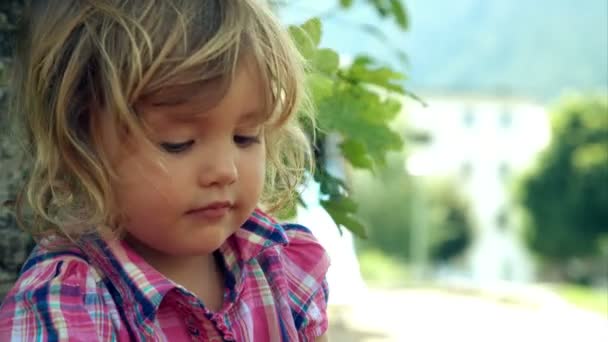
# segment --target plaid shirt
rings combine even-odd
[[[86,250],[75,248],[52,252],[38,245],[23,267],[21,276],[0,307],[0,341],[265,341],[311,341],[325,332],[328,324],[326,315],[327,287],[325,276],[329,263],[326,253],[307,229],[299,225],[279,224],[257,209],[247,222],[223,244],[217,253],[223,260],[226,281],[223,308],[216,312],[209,311],[195,295],[157,272],[122,241],[107,243],[99,238],[88,240]]]

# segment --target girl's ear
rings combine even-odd
[[[132,136],[131,131],[127,124],[123,122],[116,122],[114,125],[117,137],[119,140],[117,141],[126,141],[128,138]]]

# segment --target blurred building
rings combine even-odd
[[[412,153],[407,162],[407,169],[412,175],[427,178],[439,176],[453,178],[469,201],[474,223],[474,235],[473,242],[466,255],[466,276],[478,282],[517,281],[525,282],[533,279],[533,264],[522,240],[521,219],[513,202],[513,179],[521,172],[531,165],[540,150],[548,144],[550,136],[549,121],[546,110],[542,106],[522,99],[496,96],[458,95],[422,95],[428,106],[412,101],[407,101],[403,109],[413,132],[425,132],[429,141],[412,147]]]

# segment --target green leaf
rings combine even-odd
[[[388,9],[384,0],[369,0],[376,9],[378,13],[381,17],[385,17],[389,14],[389,10]]]
[[[379,16],[383,18],[386,17],[394,17],[395,21],[396,21],[400,28],[404,30],[408,28],[408,20],[407,13],[402,0],[367,0],[376,10]]]
[[[386,100],[382,102],[382,111],[384,114],[384,122],[391,120],[396,118],[400,111],[401,111],[402,105],[401,101],[398,100],[394,98],[387,98]]]
[[[340,148],[345,158],[355,167],[369,169],[373,169],[373,162],[369,156],[366,148],[364,144],[360,141],[352,139],[348,139],[340,144]]]
[[[297,48],[300,53],[305,59],[309,59],[310,57],[314,55],[315,49],[311,40],[301,28],[297,26],[289,26],[289,32]]]
[[[320,202],[323,207],[329,214],[336,223],[345,227],[355,235],[361,238],[367,238],[367,232],[364,226],[357,218],[352,215],[357,209],[356,203],[349,198],[344,198],[344,197],[338,200],[322,200]]]
[[[400,0],[391,0],[391,6],[392,12],[399,26],[403,29],[407,29],[408,27],[408,20],[406,12],[403,5]]]
[[[347,76],[349,80],[359,82],[376,85],[384,88],[390,90],[403,94],[405,91],[403,87],[400,83],[405,79],[404,75],[393,70],[387,67],[374,67],[372,64],[372,60],[368,57],[363,56],[356,58],[350,69],[347,72]]]
[[[298,49],[302,56],[308,60],[309,60],[314,56],[321,37],[321,21],[317,18],[313,18],[298,26],[290,26],[288,30]]]
[[[341,179],[337,178],[330,174],[325,170],[321,168],[317,168],[313,178],[320,184],[320,191],[325,197],[329,196],[329,198],[337,198],[341,197],[348,196],[348,186]]]
[[[300,27],[294,26],[289,27],[289,32],[298,49],[300,53],[305,59],[309,59],[313,56],[315,51],[315,47],[312,41]]]
[[[404,145],[401,135],[395,132],[388,126],[389,122],[398,113],[399,108],[394,101],[381,101],[378,95],[362,87],[349,85],[336,88],[330,97],[324,98],[318,105],[318,123],[322,130],[338,132],[348,143],[352,153],[346,156],[347,158],[354,157],[352,162],[354,166],[368,165],[361,158],[357,157],[354,142],[347,141],[352,140],[364,146],[369,158],[379,165],[384,165],[386,152],[393,150],[398,150]]]
[[[303,30],[307,33],[314,44],[315,48],[319,45],[322,31],[321,22],[319,18],[312,18],[307,21],[303,24],[301,26]]]
[[[343,197],[339,197],[329,200],[322,201],[320,202],[325,202],[326,207],[333,209],[339,209],[345,212],[347,212],[352,213],[357,211],[358,207],[358,205],[351,198],[341,196]]]
[[[310,92],[315,103],[319,103],[325,98],[330,96],[333,92],[334,85],[334,81],[326,76],[318,73],[310,73],[307,77],[307,81]]]
[[[603,143],[590,143],[576,147],[572,155],[572,163],[574,168],[579,172],[596,167],[599,168],[604,165],[608,165],[608,139]]]
[[[372,124],[386,125],[398,115],[401,109],[401,102],[393,98],[388,97],[382,100],[380,96],[372,90],[360,87],[357,92],[353,92],[353,95],[361,102],[365,104],[360,114],[362,115],[365,120]]]
[[[321,49],[317,50],[312,62],[315,69],[320,72],[331,75],[335,74],[338,69],[339,65],[339,58],[338,54],[334,51],[330,49]]]
[[[340,0],[340,5],[344,8],[350,8],[352,6],[353,2],[353,0]]]

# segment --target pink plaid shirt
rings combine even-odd
[[[75,248],[52,252],[38,245],[23,267],[21,276],[0,307],[0,341],[310,341],[325,333],[327,326],[326,308],[328,291],[325,276],[329,263],[327,254],[307,229],[299,225],[279,224],[257,209],[243,227],[229,238],[216,253],[223,261],[226,277],[223,308],[216,312],[209,311],[195,295],[157,272],[123,242],[107,243],[98,238],[87,240],[87,250]]]

